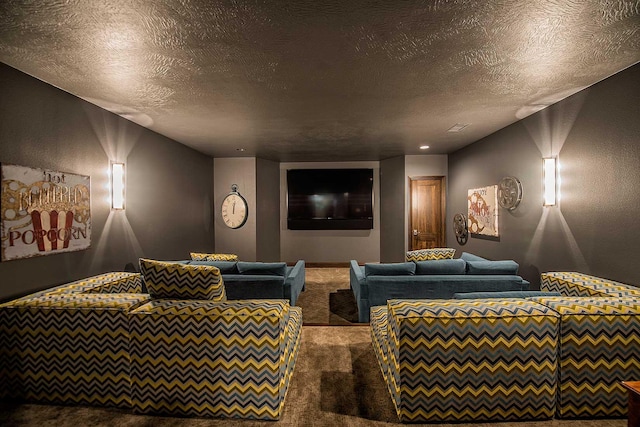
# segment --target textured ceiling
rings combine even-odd
[[[377,160],[404,154],[447,154],[640,61],[640,2],[631,0],[430,0],[416,1],[306,0],[302,1],[110,0],[3,0],[0,5],[0,61],[202,152],[219,157],[254,156],[283,161]],[[446,132],[457,123],[470,124],[460,133]],[[417,148],[424,143],[432,147],[425,152]]]

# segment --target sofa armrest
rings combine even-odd
[[[355,260],[350,260],[350,286],[355,296],[356,300],[363,298],[367,299],[368,295],[366,284],[366,281],[363,269]]]
[[[299,295],[305,288],[305,260],[298,260],[293,268],[288,275],[285,280],[285,290],[284,288],[285,298],[289,298],[291,306],[295,304]]]

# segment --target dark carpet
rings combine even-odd
[[[227,426],[231,427],[276,426],[344,426],[348,427],[400,425],[373,352],[368,325],[352,325],[356,305],[348,285],[348,269],[308,269],[307,289],[300,298],[305,324],[302,331],[302,341],[299,355],[281,419],[277,422],[184,418],[134,415],[123,409],[47,405],[0,402],[0,426],[50,426],[55,427],[104,426]],[[474,427],[625,427],[627,420],[553,420],[538,422],[478,423],[466,424],[439,424],[439,426]],[[350,326],[313,326],[309,323]]]

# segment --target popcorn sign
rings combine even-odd
[[[1,165],[2,179],[0,212],[1,216],[1,261],[82,250],[90,246],[91,223],[90,206],[90,177],[82,175],[5,164]]]

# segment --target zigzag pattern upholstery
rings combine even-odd
[[[596,296],[600,296],[604,297],[608,296],[631,297],[640,298],[640,288],[617,282],[597,277],[575,272],[546,272],[541,274],[541,282],[540,286],[541,290],[559,292],[563,295],[568,296],[581,296],[585,297]]]
[[[4,396],[42,402],[107,406],[130,407],[129,356],[129,338],[128,311],[149,299],[148,295],[127,293],[115,294],[85,294],[74,292],[54,292],[47,294],[40,293],[0,305],[0,375]],[[77,289],[83,287],[78,283],[70,289]]]
[[[300,308],[290,307],[286,300],[252,300],[223,302],[156,300],[142,306],[131,313],[131,361],[132,405],[135,413],[166,413],[189,416],[250,418],[276,420],[280,417],[299,348],[302,319]]]
[[[180,299],[191,300],[206,299],[214,301],[226,301],[226,294],[223,279],[217,267],[205,265],[190,265],[174,262],[165,262],[140,258],[139,263],[144,282],[152,298]]]
[[[206,261],[239,261],[238,256],[235,254],[210,253],[201,253],[191,252],[190,254],[191,260]]]
[[[564,418],[618,417],[627,415],[627,392],[619,383],[630,378],[640,378],[640,302],[634,298],[602,297],[537,297],[531,299],[550,308],[559,313],[561,317],[560,330],[558,416]],[[573,285],[568,289],[577,289]]]
[[[413,262],[429,260],[452,259],[455,254],[455,249],[451,248],[433,248],[431,249],[424,249],[409,251],[406,252],[406,262],[415,261]]]
[[[392,397],[396,397],[393,391],[390,387],[391,382],[389,377],[390,373],[389,368],[389,346],[387,333],[388,323],[387,318],[388,310],[386,306],[375,306],[370,308],[370,328],[373,348],[386,384],[389,392]],[[395,402],[397,408],[399,402]]]
[[[501,301],[493,300],[389,300],[387,306],[387,344],[388,374],[384,372],[384,363],[380,363],[399,417],[402,422],[424,422],[526,419],[551,418],[555,411],[557,356],[558,315],[546,307],[529,301],[513,299]],[[372,311],[374,341],[384,340],[384,314],[376,309]],[[378,360],[384,360],[385,355],[377,348]]]

